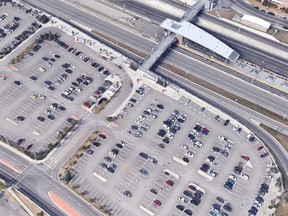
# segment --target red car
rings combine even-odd
[[[243,154],[242,153],[241,158],[247,161],[251,160],[250,159],[247,155]]]
[[[168,180],[167,179],[166,184],[172,187],[173,185],[174,187],[174,182],[172,180]]]
[[[162,205],[161,201],[157,200],[154,200],[153,203],[158,206],[161,206]]]
[[[259,151],[261,151],[264,147],[265,146],[260,146],[256,149]]]
[[[190,185],[188,186],[190,190],[191,188],[192,191],[196,191],[197,188],[193,185]]]

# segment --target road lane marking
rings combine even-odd
[[[22,171],[23,170],[16,167],[16,166],[7,161],[3,159],[0,159],[0,164],[2,164],[8,167],[18,173],[21,173]]]
[[[81,216],[79,212],[78,212],[74,209],[68,204],[56,195],[54,192],[50,191],[49,190],[48,195],[49,197],[54,204],[68,215],[71,216]],[[78,205],[80,204],[78,203],[77,203]]]

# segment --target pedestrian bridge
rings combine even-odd
[[[164,52],[168,49],[174,41],[177,34],[169,32],[162,39],[151,51],[147,56],[140,67],[141,70],[146,71],[150,69]],[[180,20],[181,21],[186,21],[190,22],[199,12],[204,6],[207,1],[208,3],[208,0],[198,0],[192,7],[187,10]]]

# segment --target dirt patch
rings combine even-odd
[[[255,6],[268,12],[273,12],[271,13],[282,15],[280,16],[287,17],[288,19],[288,14],[283,11],[283,10],[277,8],[267,7],[262,5],[262,3],[256,0],[247,0],[251,3],[250,4]]]
[[[281,42],[284,43],[288,44],[288,31],[284,30],[278,29],[278,32],[273,36]],[[274,28],[269,29],[268,33],[272,35],[273,35],[274,31],[277,28],[272,27]]]
[[[17,190],[13,190],[14,192],[20,199],[30,210],[35,215],[49,216],[48,215],[48,214],[44,212],[43,211],[41,208],[29,199]]]
[[[216,14],[216,16],[221,18],[225,18],[229,20],[233,20],[232,19],[238,12],[233,9],[226,10],[222,10],[218,8],[216,8],[211,11],[214,11],[214,14]]]
[[[276,210],[275,215],[278,216],[287,216],[288,212],[288,204],[286,203],[284,203],[283,199],[282,201],[283,197],[279,203],[279,205],[277,209]]]

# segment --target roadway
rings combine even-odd
[[[266,13],[266,12],[258,10],[253,7],[243,0],[230,0],[231,5],[232,3],[232,8],[233,8],[238,11],[244,13],[256,16],[265,20],[271,23],[276,24],[274,23],[284,26],[288,26],[288,20],[286,20],[280,17],[271,15]]]
[[[93,212],[94,216],[96,214],[91,207],[76,196],[56,179],[57,170],[61,163],[64,163],[66,159],[70,156],[69,152],[74,150],[63,146],[56,152],[66,156],[62,158],[59,157],[58,165],[54,165],[55,170],[51,171],[44,165],[31,165],[13,153],[1,148],[1,153],[4,152],[11,158],[15,157],[20,160],[22,165],[29,168],[18,178],[22,180],[16,185],[20,188],[23,188],[35,201],[51,211],[55,215],[64,215],[51,202],[48,196],[48,191],[52,190],[57,193],[60,197],[64,199],[83,215],[88,212]],[[193,73],[199,74],[203,71],[204,75],[208,79],[212,79],[216,82],[223,82],[218,84],[222,87],[231,88],[238,83],[237,88],[233,90],[237,92],[241,91],[249,99],[258,101],[271,109],[276,109],[280,112],[286,112],[288,106],[287,101],[281,99],[266,92],[260,91],[255,87],[231,77],[192,59],[174,51],[165,58],[169,61],[173,60],[175,65],[180,64],[179,67],[189,68],[193,68]],[[131,32],[120,28],[108,22],[88,14],[78,11],[72,7],[60,7],[57,4],[47,1],[40,0],[36,3],[43,6],[48,10],[56,11],[59,17],[67,19],[73,19],[83,23],[87,22],[91,26],[111,36],[129,43],[141,50],[149,51],[149,47],[154,47],[155,43]],[[233,117],[243,123],[270,145],[276,153],[284,166],[286,174],[288,165],[287,160],[287,156],[272,138],[250,122],[242,117],[242,113],[236,113],[229,109],[222,103],[217,103],[211,92],[202,95],[199,85],[198,87],[192,90],[193,94],[212,104]],[[4,175],[10,180],[18,174],[11,172],[6,168],[0,167],[0,175]],[[189,88],[194,84],[183,80],[178,83]],[[226,103],[231,104],[231,102],[218,95],[215,96],[222,100],[227,100]],[[245,112],[251,113],[251,109]],[[75,149],[78,145],[73,145]],[[167,74],[168,70],[163,72]],[[283,110],[278,110],[283,108]]]
[[[231,76],[227,76],[227,74],[209,66],[205,63],[202,63],[190,57],[179,52],[172,51],[168,53],[168,57],[164,59],[164,62],[174,65],[194,75],[200,76],[208,81],[236,94],[239,94],[244,97],[263,106],[264,107],[285,116],[288,109],[288,103],[287,101],[269,93],[269,92],[259,90],[259,88],[245,82],[243,82],[236,78]],[[84,23],[88,26],[95,29],[100,32],[116,39],[135,48],[144,53],[149,53],[152,48],[156,46],[155,42],[132,32],[108,21],[92,15],[74,7],[66,4],[61,1],[58,1],[59,4],[49,1],[40,0],[36,3],[41,7],[46,6],[46,10],[51,11],[58,14],[58,16],[68,20],[71,19],[78,21],[76,22]],[[127,53],[129,57],[133,57]],[[193,67],[193,71],[189,69]],[[266,61],[265,64],[269,64]]]

